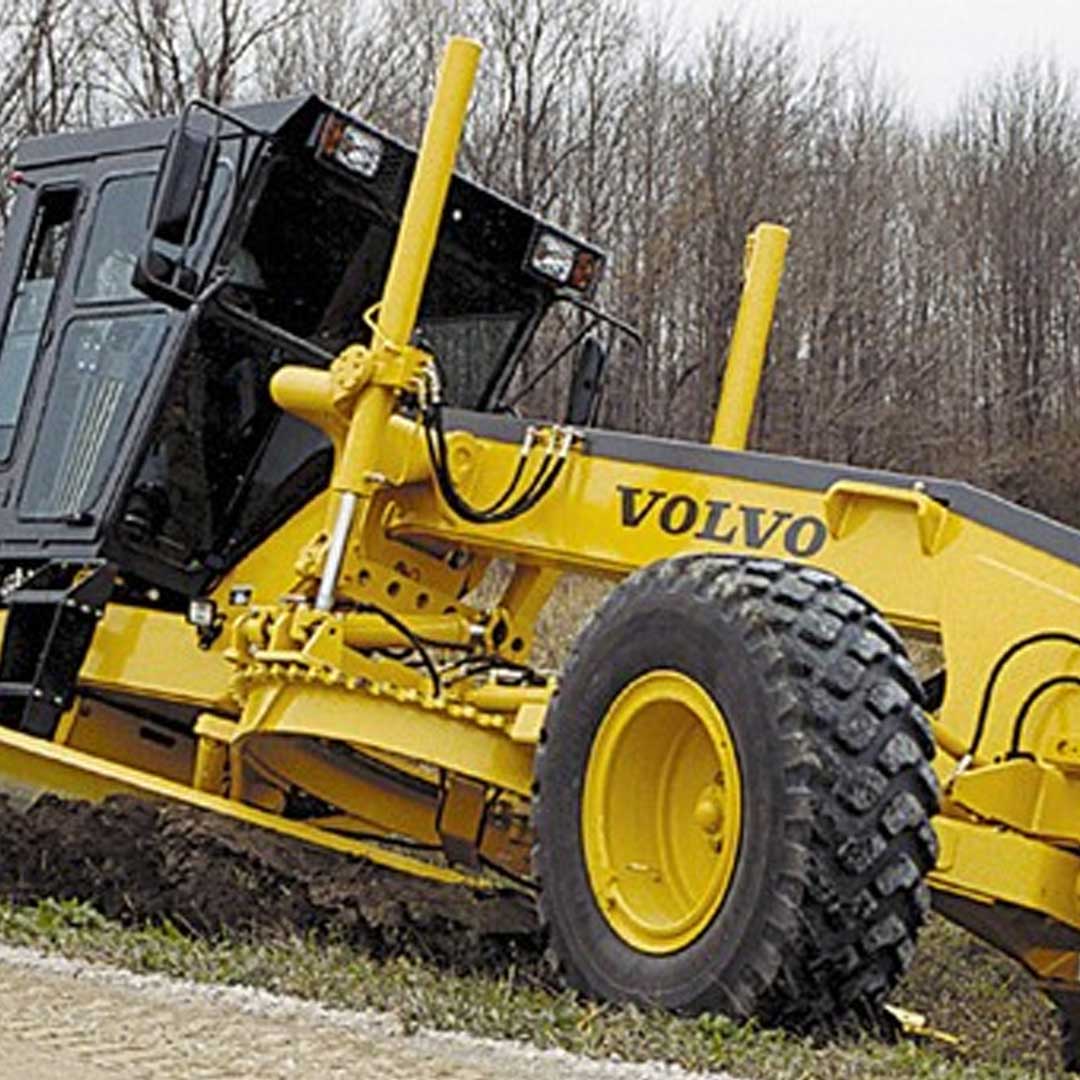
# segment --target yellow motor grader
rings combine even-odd
[[[452,40],[418,153],[314,96],[229,110],[196,101],[177,118],[28,140],[17,153],[17,186],[0,269],[0,771],[9,799],[44,791],[97,801],[117,792],[182,802],[448,886],[513,891],[536,909],[570,985],[601,998],[726,1013],[804,1029],[848,1015],[871,1017],[910,961],[929,902],[1022,962],[1070,1014],[1080,982],[1080,534],[967,485],[745,451],[787,235],[776,225],[755,230],[711,444],[633,436],[593,426],[610,336],[634,333],[593,302],[604,259],[599,249],[452,172],[479,47]],[[520,366],[557,318],[578,325],[564,413],[557,422],[531,422],[506,407]],[[538,614],[568,572],[618,582],[585,624],[558,676],[531,661]],[[941,669],[917,678],[900,635],[933,643]]]

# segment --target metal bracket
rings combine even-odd
[[[941,550],[947,539],[946,529],[949,523],[949,510],[925,491],[920,483],[913,488],[898,488],[858,481],[842,480],[831,485],[824,499],[824,514],[830,534],[834,539],[840,539],[857,527],[852,511],[859,502],[865,505],[875,503],[909,508],[914,512],[922,552],[927,555],[935,555]]]
[[[484,784],[458,776],[451,776],[448,781],[439,809],[436,827],[446,855],[450,862],[467,866],[474,869],[480,869],[479,848],[487,805],[487,790]]]

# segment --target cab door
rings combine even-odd
[[[0,541],[12,541],[17,530],[13,518],[20,467],[26,455],[34,378],[52,337],[53,315],[77,231],[85,196],[80,177],[63,171],[38,183],[23,183],[18,189],[6,231],[3,259],[0,265],[0,472]]]
[[[62,522],[73,528],[95,527],[107,509],[115,477],[125,469],[125,453],[139,419],[139,411],[175,314],[136,291],[131,276],[142,241],[154,184],[155,155],[144,160],[147,167],[139,170],[137,161],[126,161],[127,171],[102,175],[95,187],[84,240],[67,264],[52,342],[52,373],[26,477],[19,495],[19,516],[21,521]]]
[[[97,554],[117,490],[131,463],[135,442],[164,366],[161,361],[183,317],[135,290],[131,280],[137,254],[142,248],[160,151],[118,155],[83,164],[79,182],[35,183],[35,196],[12,303],[7,313],[0,353],[0,449],[8,454],[8,487],[0,530],[3,547],[49,557],[84,557]]]

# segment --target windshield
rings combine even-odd
[[[379,300],[392,253],[397,224],[364,195],[312,160],[290,157],[274,162],[246,231],[229,262],[230,281],[221,298],[334,354],[350,343],[368,343],[369,331],[363,317]],[[483,408],[487,393],[529,327],[534,323],[541,305],[541,292],[503,273],[492,273],[490,267],[444,236],[437,247],[421,304],[417,338],[438,357],[445,378],[447,400],[462,407]]]

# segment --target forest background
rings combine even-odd
[[[810,54],[794,30],[753,30],[723,14],[695,40],[682,39],[660,15],[643,15],[630,0],[86,0],[0,0],[0,167],[6,172],[23,137],[175,112],[191,96],[234,103],[314,90],[404,139],[416,141],[444,40],[450,33],[472,33],[487,46],[460,162],[464,172],[600,244],[610,255],[600,301],[643,331],[647,350],[614,349],[600,422],[606,426],[699,439],[709,430],[723,356],[738,300],[745,236],[762,219],[784,223],[794,233],[752,443],[758,449],[968,479],[1080,525],[1080,249],[1071,227],[1080,217],[1080,100],[1073,74],[1038,55],[986,77],[932,125],[918,123],[857,48]]]

